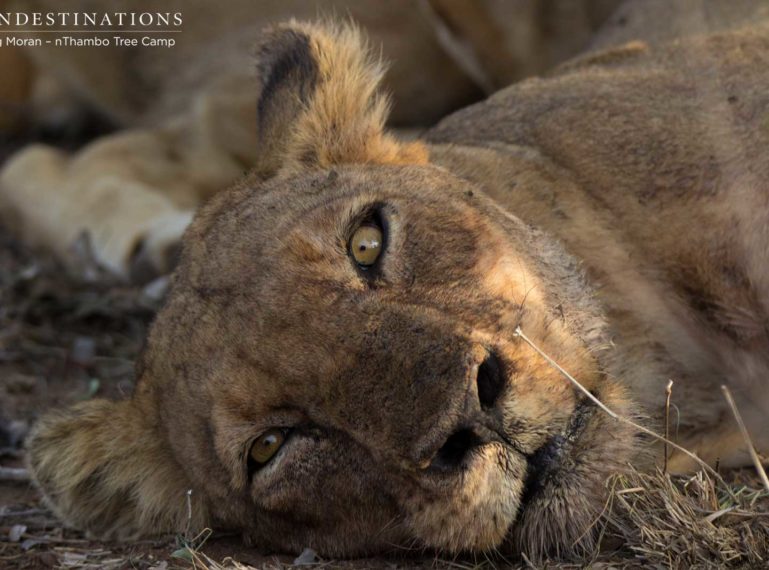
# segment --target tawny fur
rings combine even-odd
[[[292,22],[283,27],[307,34],[312,45],[312,56],[317,63],[319,76],[317,86],[308,105],[295,120],[287,140],[285,156],[279,157],[282,175],[300,172],[310,164],[315,168],[328,169],[339,163],[400,164],[422,164],[427,162],[427,151],[424,145],[418,142],[406,144],[400,143],[384,131],[390,105],[388,99],[378,88],[385,74],[385,67],[381,60],[375,60],[359,28],[353,25],[334,26],[330,23],[324,27]]]
[[[135,539],[144,534],[142,529],[153,528],[158,533],[179,531],[189,525],[199,529],[207,518],[200,501],[193,501],[195,508],[189,511],[187,497],[188,483],[181,467],[170,459],[168,446],[156,436],[154,425],[144,425],[141,418],[145,413],[133,401],[111,402],[103,400],[85,402],[66,411],[50,415],[36,426],[28,445],[35,482],[46,491],[46,500],[56,513],[92,535],[104,538],[126,540]]]

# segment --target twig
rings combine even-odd
[[[702,520],[712,524],[716,520],[722,516],[728,514],[737,509],[737,505],[733,505],[711,513]]]
[[[617,491],[617,494],[620,495],[635,493],[641,492],[645,492],[647,489],[644,487],[635,487],[631,488],[628,488]]]
[[[4,467],[0,466],[0,481],[29,482],[30,478],[29,472],[25,469],[21,468],[14,468]]]
[[[191,502],[192,490],[190,487],[185,493],[186,497],[187,515],[187,520],[184,535],[185,542],[189,540],[192,520],[192,506]]]
[[[538,568],[532,562],[526,554],[525,552],[521,552],[521,556],[525,562],[527,567],[535,570]]]
[[[643,433],[668,444],[692,459],[706,471],[722,484],[729,494],[733,497],[733,493],[722,477],[709,465],[694,453],[658,434],[654,431],[616,413],[609,408],[599,400],[577,380],[560,366],[529,339],[523,332],[519,325],[516,329],[515,334],[523,340],[566,378],[577,388],[581,391],[603,411],[616,420],[626,424]]]
[[[48,515],[52,513],[46,509],[32,509],[17,511],[6,512],[0,509],[0,519],[18,517],[26,517],[31,516]]]
[[[49,536],[39,536],[26,532],[21,535],[21,538],[33,540],[48,544],[70,544],[74,545],[87,544],[91,541],[85,539],[75,539],[61,538]],[[46,530],[43,528],[37,528],[35,529],[28,529],[31,530]]]
[[[665,419],[665,433],[664,454],[664,458],[663,473],[667,473],[668,463],[668,445],[667,440],[669,440],[669,415],[672,392],[673,380],[669,379],[666,389]]]
[[[738,425],[756,470],[766,490],[769,491],[769,478],[756,451],[746,427],[737,407],[730,390],[726,385],[722,385],[721,388]]]
[[[50,532],[52,528],[56,527],[56,521],[52,519],[46,519],[45,521],[39,522],[24,521],[22,526],[26,527],[25,535],[31,532],[41,531]],[[4,525],[0,525],[0,532],[6,533],[2,531],[12,527],[7,524],[2,524]]]

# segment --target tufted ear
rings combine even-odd
[[[65,411],[44,417],[32,432],[27,442],[30,469],[47,502],[58,516],[67,523],[101,538],[126,540],[148,535],[181,531],[188,527],[201,528],[205,518],[204,510],[195,500],[191,521],[189,517],[185,493],[189,486],[179,466],[134,401],[115,402],[98,399],[79,404]]]
[[[372,58],[368,47],[360,31],[352,25],[311,24],[292,21],[269,30],[257,48],[257,71],[260,88],[258,103],[258,126],[260,145],[260,156],[257,172],[265,178],[280,172],[295,172],[303,169],[326,168],[345,163],[409,164],[427,162],[427,150],[421,143],[402,143],[383,131],[389,110],[389,100],[377,90],[385,70],[382,62]]]

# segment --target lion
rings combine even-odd
[[[231,189],[218,193],[198,211],[186,234],[168,298],[151,327],[133,396],[123,401],[91,400],[42,418],[27,441],[31,472],[53,510],[67,523],[103,538],[125,539],[206,526],[239,530],[246,542],[266,549],[297,552],[308,546],[325,556],[358,556],[407,545],[450,552],[523,551],[532,556],[577,556],[595,540],[592,524],[606,503],[606,478],[629,467],[651,469],[663,452],[628,423],[615,420],[593,401],[648,427],[660,423],[669,378],[680,413],[678,442],[711,464],[746,466],[749,457],[718,386],[729,384],[759,453],[769,451],[767,418],[769,195],[769,38],[765,22],[653,45],[638,41],[583,56],[543,79],[525,80],[445,119],[416,141],[404,142],[386,132],[387,102],[378,87],[383,72],[354,27],[293,22],[275,27],[261,39],[257,52],[260,149],[258,165]],[[695,467],[687,455],[673,455],[669,469],[684,472]],[[592,399],[568,382],[560,369],[577,379]]]

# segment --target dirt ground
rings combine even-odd
[[[295,556],[278,556],[244,548],[237,537],[214,534],[203,543],[186,544],[178,536],[123,545],[93,541],[63,526],[42,503],[25,470],[23,440],[31,425],[46,410],[97,396],[118,398],[130,395],[134,382],[133,362],[141,348],[145,333],[161,300],[164,284],[162,279],[143,286],[131,286],[109,278],[84,261],[83,270],[73,276],[46,254],[30,250],[0,224],[0,569],[65,568],[125,568],[162,570],[193,567],[210,569],[255,567],[280,568],[294,564]],[[703,475],[686,479],[673,479],[663,474],[622,477],[613,482],[611,499],[599,522],[603,530],[601,546],[592,556],[591,568],[738,567],[769,567],[769,496],[750,469],[726,474],[727,487]],[[349,561],[324,561],[307,554],[295,562],[311,563],[314,567],[389,568],[581,567],[575,564],[542,563],[535,565],[528,558],[508,559],[498,555],[476,559],[450,559],[426,552],[399,552],[387,557]],[[0,147],[0,164],[8,149]]]

